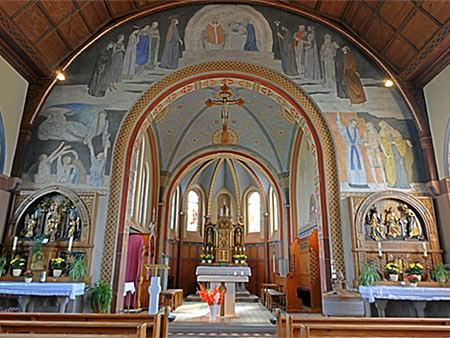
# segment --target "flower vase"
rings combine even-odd
[[[53,277],[60,277],[62,273],[62,270],[60,269],[54,269],[53,272]]]
[[[24,278],[25,282],[25,283],[29,284],[30,283],[33,281],[33,277],[26,277]]]
[[[207,260],[203,259],[201,260],[202,264],[205,264],[207,262],[205,261]]]
[[[399,275],[397,274],[389,274],[389,277],[391,281],[398,281]]]
[[[241,260],[240,262],[241,264],[245,264],[247,262],[245,260]]]
[[[207,260],[208,264],[211,264],[213,262],[211,261],[213,260],[209,259]]]
[[[422,275],[416,275],[416,276],[419,282],[420,280],[421,282],[422,276]]]
[[[148,289],[149,295],[149,304],[148,313],[154,315],[158,314],[159,306],[159,295],[161,291],[160,281],[160,277],[151,277],[151,281],[150,285]]]
[[[417,282],[415,283],[410,283],[410,287],[417,287]]]
[[[12,275],[15,277],[17,277],[21,275],[22,271],[22,269],[13,269],[12,271]]]
[[[218,305],[216,304],[212,304],[214,305],[209,306],[210,310],[210,322],[216,322],[217,317]]]

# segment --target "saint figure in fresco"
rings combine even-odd
[[[357,68],[355,60],[352,54],[349,47],[345,46],[342,50],[344,57],[344,72],[347,89],[348,95],[350,99],[350,104],[361,104],[366,102],[366,97],[364,89],[361,82],[359,73],[357,72]]]
[[[99,97],[105,96],[107,89],[111,82],[110,80],[111,78],[112,55],[114,46],[114,42],[110,42],[105,49],[101,49],[97,57],[94,69],[92,73],[91,78],[88,85],[88,94],[92,96]]]
[[[281,43],[281,52],[282,68],[283,72],[287,75],[298,75],[297,64],[296,65],[294,46],[293,35],[285,25],[281,26],[281,30],[277,33]]]
[[[149,60],[149,39],[148,32],[150,28],[150,25],[146,25],[139,31],[138,38],[138,42],[136,46],[136,73],[140,73],[144,68],[147,64]]]
[[[149,30],[148,29],[149,43],[149,53],[148,68],[150,69],[154,69],[154,68],[157,64],[159,53],[160,38],[160,34],[158,28],[158,22],[154,21],[156,22],[153,22]]]
[[[111,91],[116,90],[115,84],[120,83],[121,81],[123,65],[124,61],[125,49],[124,39],[125,39],[123,34],[119,34],[117,37],[117,41],[114,44],[112,52],[111,71],[111,75],[109,89]]]
[[[335,80],[335,68],[334,59],[336,54],[337,48],[335,44],[331,41],[331,35],[325,33],[324,38],[324,42],[321,47],[320,51],[320,55],[322,66],[324,80],[326,88],[332,88]]]
[[[207,49],[223,49],[225,40],[225,32],[222,26],[218,21],[218,17],[213,17],[211,23],[208,24],[204,31],[203,35],[206,40],[206,45]]]
[[[322,80],[322,74],[319,57],[318,48],[316,40],[315,30],[313,26],[308,26],[305,41],[303,45],[305,58],[304,60],[305,64],[305,71],[304,76],[306,79],[317,80]]]
[[[87,144],[90,152],[90,156],[91,164],[90,171],[89,184],[95,186],[104,186],[104,172],[108,154],[108,149],[110,148],[109,133],[106,139],[106,142],[104,142],[104,150],[96,155],[92,142],[90,139]]]
[[[368,188],[366,176],[366,172],[360,148],[360,145],[364,143],[357,128],[357,122],[355,119],[351,119],[349,125],[345,126],[341,122],[339,113],[337,113],[337,118],[336,122],[339,132],[345,143],[345,154],[348,182],[349,187],[354,188]]]
[[[173,18],[170,25],[166,36],[165,43],[159,67],[169,69],[174,69],[178,68],[178,63],[180,56],[180,48],[183,42],[180,37],[178,29],[178,24],[179,22],[177,18]]]
[[[387,156],[385,149],[381,141],[380,135],[379,135],[372,122],[366,122],[366,131],[364,137],[364,143],[366,147],[366,151],[369,165],[371,170],[372,176],[376,184],[377,183],[386,183],[386,178],[385,173],[383,167],[383,155]],[[377,171],[381,172],[381,182],[378,182]]]
[[[244,23],[247,32],[246,39],[244,46],[244,50],[247,51],[259,51],[258,46],[257,48],[256,35],[254,25],[250,22],[248,18],[245,18]]]
[[[305,70],[304,51],[304,44],[306,37],[305,25],[299,25],[298,29],[299,29],[294,36],[294,43],[295,47],[296,59],[298,71],[301,75],[304,74]]]
[[[335,59],[335,72],[336,90],[336,94],[338,98],[349,98],[349,94],[348,94],[344,71],[344,57],[343,48],[339,47],[340,46],[336,43],[335,45],[337,49]]]
[[[122,72],[123,76],[129,78],[134,76],[136,71],[136,46],[138,42],[138,36],[140,28],[138,26],[134,26],[132,32],[129,37],[125,55],[124,58],[124,63]]]
[[[408,140],[404,140],[400,132],[392,127],[385,121],[380,121],[378,124],[380,128],[379,134],[381,142],[385,150],[383,160],[384,168],[388,185],[390,187],[402,189],[406,189],[410,188],[410,184],[412,177],[412,164],[414,160],[412,150],[412,143]]]

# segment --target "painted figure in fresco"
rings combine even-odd
[[[246,36],[246,40],[244,46],[244,50],[247,51],[259,51],[258,46],[257,48],[256,35],[254,26],[251,22],[250,24],[249,18],[245,18],[244,22],[245,28],[247,32]]]
[[[229,22],[228,27],[229,34],[227,37],[227,45],[229,45],[225,47],[231,50],[243,50],[245,45],[247,41],[247,30],[246,25],[240,22]],[[256,38],[256,32],[255,34],[255,40]],[[250,40],[248,44],[251,44]],[[256,46],[256,39],[255,44]],[[254,31],[254,26],[253,29]]]
[[[379,183],[386,184],[386,178],[385,173],[383,167],[383,155],[387,157],[385,149],[381,141],[380,135],[379,135],[372,122],[366,122],[366,131],[364,137],[364,143],[366,147],[366,151],[371,172],[375,183]],[[381,173],[381,182],[378,182],[377,170]]]
[[[136,73],[139,73],[143,71],[149,60],[149,48],[150,42],[148,34],[148,32],[150,29],[150,25],[146,25],[139,31],[138,38],[138,42],[136,46]]]
[[[109,133],[104,143],[104,150],[96,155],[94,148],[92,144],[92,139],[87,144],[90,152],[90,156],[91,164],[90,171],[89,184],[95,186],[104,186],[104,172],[108,154],[108,150],[110,146]]]
[[[62,157],[60,156],[57,161],[57,169],[56,174],[57,182],[60,183],[78,183],[78,168],[73,164],[72,163],[72,159],[70,156],[66,156]],[[73,149],[72,152],[76,152]]]
[[[360,136],[358,129],[356,127],[358,122],[354,119],[351,119],[349,125],[345,126],[341,122],[339,113],[337,113],[337,118],[336,122],[340,135],[344,139],[346,147],[345,153],[348,182],[349,187],[354,188],[368,188],[366,176],[366,172],[360,148],[359,146],[363,144],[363,140]]]
[[[68,145],[64,145],[64,142],[60,142],[62,143],[49,155],[45,154],[41,154],[39,157],[37,167],[37,172],[34,176],[34,182],[40,184],[51,183],[51,167],[53,162],[62,156],[69,152],[70,146]],[[34,169],[30,168],[30,172],[34,171]]]
[[[97,57],[95,65],[90,81],[88,85],[88,94],[92,96],[99,97],[104,97],[109,86],[111,82],[112,68],[112,55],[114,46],[114,42],[110,42],[105,49],[101,49]]]
[[[204,31],[203,35],[205,39],[207,49],[223,49],[225,41],[225,31],[222,25],[218,21],[218,17],[213,17],[211,23],[208,24]]]
[[[290,76],[298,75],[297,64],[296,64],[294,47],[293,40],[293,35],[286,26],[282,25],[281,28],[281,33],[280,30],[277,34],[280,39],[280,41],[282,68],[283,72],[287,75],[292,75]]]
[[[412,144],[409,140],[404,140],[400,132],[393,128],[385,121],[380,121],[378,124],[380,128],[379,134],[381,142],[385,150],[383,161],[387,182],[389,187],[404,189],[409,189],[412,176],[412,165],[413,161]]]
[[[114,44],[112,52],[111,71],[109,90],[113,91],[118,89],[114,85],[121,82],[125,51],[125,47],[124,40],[125,38],[123,34],[119,34],[117,37],[117,41]]]
[[[159,67],[169,69],[174,69],[178,68],[178,63],[180,56],[180,48],[183,43],[180,37],[178,30],[178,26],[177,26],[179,22],[177,18],[173,18],[170,25],[166,36],[165,43],[161,60]]]
[[[332,89],[334,84],[335,78],[335,67],[334,60],[336,53],[337,49],[336,44],[333,43],[331,39],[331,35],[325,33],[324,38],[324,42],[321,47],[320,51],[320,55],[322,66],[325,85],[328,88]]]
[[[342,50],[344,57],[344,72],[347,89],[348,95],[350,99],[350,104],[361,104],[366,102],[366,97],[364,89],[361,82],[359,73],[357,72],[357,68],[355,60],[352,54],[349,47],[345,46]]]
[[[304,50],[304,43],[306,39],[306,35],[305,26],[303,25],[299,25],[298,28],[299,30],[295,33],[294,38],[295,52],[298,71],[300,75],[303,75],[305,71]]]
[[[305,41],[303,45],[305,58],[304,57],[305,67],[305,71],[304,76],[306,79],[317,80],[322,80],[322,74],[320,62],[319,57],[318,48],[316,40],[315,30],[313,26],[308,26]]]
[[[148,31],[149,41],[149,54],[148,69],[153,69],[156,67],[158,60],[159,53],[160,35],[158,28],[158,22],[154,21]]]
[[[344,71],[344,57],[343,48],[340,48],[338,44],[336,42],[335,44],[336,48],[338,48],[336,52],[335,61],[335,72],[336,90],[336,94],[338,98],[349,98],[349,94],[348,94]]]
[[[24,237],[32,238],[34,234],[34,229],[37,222],[36,217],[33,213],[31,216],[31,218],[29,214],[28,213],[25,218],[25,224],[24,222],[25,228],[25,232],[26,230]]]
[[[370,237],[377,241],[378,241],[382,239],[386,239],[386,231],[385,227],[382,223],[381,216],[378,211],[378,209],[375,205],[370,211],[368,216],[367,223],[370,227],[371,233],[370,232]]]
[[[419,221],[413,210],[410,209],[407,204],[403,204],[400,206],[400,210],[402,214],[402,219],[405,221],[407,233],[409,238],[420,237],[423,235],[423,231]]]
[[[399,219],[396,214],[393,207],[389,206],[385,211],[386,215],[385,216],[385,222],[386,226],[388,229],[388,235],[389,235],[395,239],[395,238],[402,235],[402,233],[401,228],[399,223]]]
[[[124,61],[122,73],[124,77],[129,78],[134,77],[136,70],[136,55],[137,53],[136,48],[138,41],[138,36],[140,29],[138,26],[133,26],[133,30],[128,39],[128,42],[124,58]]]

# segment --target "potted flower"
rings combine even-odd
[[[207,257],[207,255],[205,254],[201,254],[200,257],[202,263],[206,263]]]
[[[66,265],[66,263],[65,259],[61,257],[59,257],[51,259],[50,264],[50,268],[54,277],[60,277]]]
[[[240,256],[242,255],[237,254],[235,255],[233,255],[233,260],[235,264],[238,264],[240,261]]]
[[[394,263],[391,262],[386,265],[386,269],[387,273],[388,274],[391,281],[398,281],[399,274],[400,272],[400,268],[398,264]]]
[[[421,275],[423,271],[423,265],[417,262],[415,263],[411,263],[406,271],[407,274],[411,276],[417,276],[418,281],[420,281],[422,276]]]
[[[380,275],[376,269],[375,267],[374,267],[370,264],[366,262],[361,271],[358,277],[358,281],[359,285],[364,286],[370,286],[378,283],[381,279]]]
[[[211,323],[216,321],[218,307],[220,306],[223,301],[224,297],[225,291],[220,291],[215,286],[211,292],[206,291],[202,284],[199,284],[200,290],[199,294],[202,300],[207,303],[210,309],[210,319]]]
[[[215,257],[211,254],[207,254],[206,257],[208,263],[211,264],[214,258]]]
[[[32,271],[28,270],[24,273],[24,277],[25,283],[31,283],[33,280],[33,275]]]
[[[95,312],[105,313],[107,310],[112,300],[112,290],[111,286],[107,283],[102,281],[98,281],[93,285],[91,297],[90,302],[91,309]]]
[[[412,287],[416,287],[419,280],[417,275],[408,275],[407,278],[409,280],[411,288]]]
[[[439,283],[441,285],[446,284],[444,283],[450,282],[450,264],[439,263],[433,266],[432,274],[433,278],[433,279]]]
[[[68,277],[73,281],[77,281],[86,277],[87,275],[87,270],[86,261],[84,256],[79,256],[74,259],[74,260],[69,266]]]
[[[240,255],[240,263],[242,264],[246,263],[247,257],[245,254],[241,254],[243,255]]]
[[[12,271],[12,275],[16,277],[20,276],[25,267],[26,263],[26,260],[23,258],[19,256],[17,256],[11,260],[10,263]]]

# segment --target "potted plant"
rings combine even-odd
[[[238,264],[240,261],[240,256],[242,255],[237,254],[233,256],[233,260],[235,264]]]
[[[26,263],[26,260],[23,258],[19,256],[17,256],[10,261],[10,265],[12,270],[12,275],[16,277],[20,276],[25,267]]]
[[[415,263],[411,263],[406,271],[407,274],[413,276],[417,276],[418,281],[420,281],[422,276],[421,275],[423,271],[423,265],[417,262]]]
[[[391,281],[398,281],[399,274],[400,272],[400,268],[398,264],[394,263],[391,262],[386,265],[386,269],[387,273],[388,274]]]
[[[214,258],[215,257],[211,254],[207,254],[206,257],[208,263],[211,264]]]
[[[70,264],[68,274],[69,278],[73,281],[77,281],[86,277],[87,273],[86,261],[84,256],[79,256]]]
[[[206,263],[207,258],[205,257],[208,255],[204,254],[201,254],[200,257],[202,263]]]
[[[417,275],[408,275],[407,278],[409,280],[411,288],[412,287],[416,287],[419,280]]]
[[[24,273],[24,277],[25,283],[31,283],[33,280],[33,275],[32,271],[28,270]]]
[[[243,255],[240,255],[240,263],[242,264],[246,263],[247,257],[245,254],[241,254]]]
[[[0,256],[0,277],[6,273],[7,260],[6,257],[2,256],[1,258]]]
[[[358,277],[358,281],[359,285],[364,286],[370,286],[378,283],[381,279],[381,277],[375,267],[374,267],[370,264],[366,262],[363,267]]]
[[[51,259],[50,264],[50,268],[54,277],[60,277],[66,265],[65,259],[61,257],[59,257]]]
[[[90,301],[90,305],[93,312],[98,312],[105,313],[107,310],[112,300],[112,289],[108,283],[102,281],[98,281],[93,285],[91,297]]]
[[[439,263],[433,266],[432,274],[433,278],[433,279],[439,283],[441,285],[446,284],[444,283],[450,282],[450,264]]]

